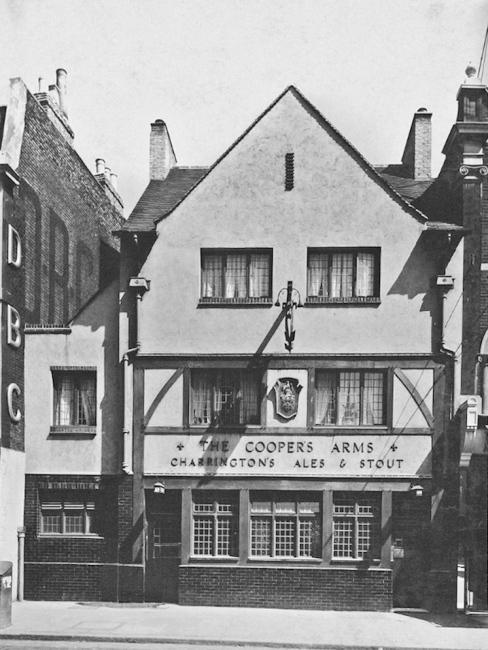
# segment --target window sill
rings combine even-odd
[[[98,540],[104,540],[104,537],[96,534],[81,534],[57,533],[39,533],[37,536],[38,539],[75,539]]]
[[[343,434],[372,433],[370,434],[383,433],[389,433],[389,428],[385,425],[349,425],[327,424],[315,424],[312,428],[313,431],[322,433],[326,432],[332,434],[337,432]]]
[[[331,565],[343,565],[359,567],[361,566],[376,567],[380,566],[381,560],[379,559],[372,559],[374,560],[355,558],[331,558]]]
[[[276,557],[254,556],[249,556],[248,561],[254,563],[272,563],[274,564],[278,563],[289,564],[322,564],[322,558],[302,557]]]
[[[238,563],[239,558],[235,556],[208,556],[192,555],[189,559],[191,563],[197,563],[201,562],[210,563]]]
[[[95,436],[97,432],[97,426],[81,425],[59,426],[55,426],[51,426],[49,431],[50,435],[61,435],[63,436],[76,435]]]
[[[221,298],[217,297],[213,298],[208,297],[204,297],[199,299],[198,307],[268,307],[272,306],[272,298],[267,298],[263,297],[257,298]]]
[[[381,298],[378,296],[356,297],[334,297],[312,296],[306,297],[305,306],[318,306],[357,305],[377,305],[381,303]]]
[[[226,432],[244,433],[249,430],[254,431],[262,429],[262,425],[258,424],[244,424],[240,425],[232,424],[190,424],[189,428],[193,430],[205,431]]]

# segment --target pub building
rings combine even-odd
[[[401,192],[407,187],[427,188],[430,183],[430,114],[424,108],[415,113],[402,160],[393,176],[374,168],[294,86],[287,88],[210,168],[178,166],[166,124],[159,119],[150,126],[150,183],[121,231],[120,357],[123,367],[124,410],[122,468],[132,486],[131,565],[142,569],[139,591],[126,598],[194,605],[371,610],[390,610],[393,606],[432,608],[455,600],[456,544],[449,534],[449,434],[454,378],[453,353],[461,343],[461,319],[456,308],[462,287],[462,227],[425,217]]]

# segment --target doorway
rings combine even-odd
[[[147,546],[145,592],[145,602],[163,602],[176,603],[178,599],[178,576],[181,559],[181,490],[168,490],[163,494],[154,494],[148,491],[146,493],[147,533]]]

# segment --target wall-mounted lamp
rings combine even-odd
[[[424,487],[418,484],[416,484],[410,486],[409,490],[414,496],[418,497],[422,497],[424,492]]]
[[[129,287],[135,289],[139,298],[142,299],[143,295],[150,289],[150,280],[143,277],[131,277],[129,281]]]
[[[156,482],[153,487],[153,490],[154,494],[165,494],[165,484],[162,482]]]
[[[294,290],[292,281],[288,281],[287,286],[279,291],[275,306],[281,306],[283,310],[286,310],[285,319],[285,348],[291,353],[295,337],[295,333],[293,321],[293,310],[299,307],[303,307],[301,300],[300,293],[295,288]]]

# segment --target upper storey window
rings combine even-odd
[[[271,298],[271,281],[272,255],[270,249],[257,249],[255,250],[236,250],[222,251],[206,250],[202,251],[201,258],[202,271],[201,302],[208,303],[240,303],[269,302]]]
[[[312,302],[379,302],[379,250],[372,248],[366,249],[310,249],[308,256],[308,286],[307,301]]]
[[[96,424],[96,373],[92,371],[61,371],[57,370],[53,372],[54,394],[54,413],[53,422],[54,426],[61,427],[88,426],[93,428]]]

